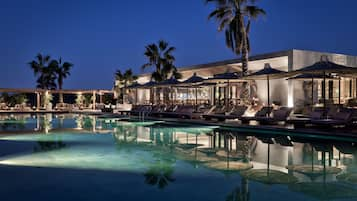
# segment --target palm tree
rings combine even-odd
[[[255,5],[256,0],[206,0],[206,3],[211,3],[211,2],[216,4],[216,9],[209,15],[209,19],[214,18],[219,22],[218,31],[225,31],[226,41],[227,47],[231,49],[235,54],[242,56],[242,67],[243,75],[246,75],[248,71],[248,66],[250,47],[249,33],[252,19],[257,19],[259,16],[267,14],[264,10],[256,6]]]
[[[119,85],[116,87],[118,87],[120,91],[120,95],[122,100],[122,103],[124,103],[124,96],[126,88],[136,80],[138,79],[138,76],[134,75],[131,69],[129,69],[122,73],[121,70],[117,70],[115,74],[116,80],[120,81],[119,82]]]
[[[39,54],[35,57],[36,59],[28,63],[33,71],[35,76],[38,77],[37,82],[37,88],[46,89],[52,89],[56,88],[56,82],[55,84],[56,75],[54,71],[55,69],[51,66],[50,65],[50,56],[46,55]]]
[[[37,88],[44,89],[56,89],[57,87],[55,80],[57,79],[57,77],[55,73],[55,68],[51,67],[53,66],[49,66],[47,67],[42,69],[41,75],[38,77],[37,82]]]
[[[176,179],[172,176],[174,171],[172,166],[164,165],[156,165],[148,170],[144,175],[145,179],[145,183],[152,186],[156,186],[160,189],[163,189],[169,185],[169,183],[171,183],[175,182]]]
[[[164,81],[164,80],[168,79],[170,75],[174,76],[177,80],[181,78],[181,74],[177,71],[177,69],[173,63],[175,62],[175,58],[172,54],[176,49],[175,47],[169,46],[168,42],[164,41],[165,40],[161,40],[156,44],[150,44],[146,46],[146,50],[144,54],[148,59],[148,63],[144,64],[141,69],[145,69],[150,67],[154,67],[156,69],[155,70],[152,74],[151,79],[158,82]]]
[[[63,80],[69,76],[70,75],[70,71],[73,66],[73,64],[68,62],[62,62],[62,58],[59,58],[59,60],[52,60],[50,64],[51,67],[54,68],[55,72],[57,76],[57,81],[58,89],[61,90],[63,89]],[[59,93],[59,102],[62,103],[63,103],[63,92]]]

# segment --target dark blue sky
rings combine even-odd
[[[0,0],[0,60],[1,64],[0,81],[0,87],[35,87],[35,79],[30,69],[26,64],[39,52],[49,54],[54,57],[62,56],[66,60],[75,64],[70,78],[65,81],[65,88],[111,88],[113,81],[113,72],[117,69],[133,68],[135,72],[140,73],[140,67],[145,61],[143,54],[145,45],[156,41],[160,39],[164,39],[177,48],[176,54],[178,67],[232,58],[236,57],[225,47],[223,33],[217,33],[216,24],[207,20],[207,16],[213,7],[203,5],[204,0],[142,0],[138,1],[120,0]],[[265,9],[268,14],[265,18],[254,23],[251,35],[253,54],[257,54],[294,48],[343,53],[357,55],[357,28],[356,24],[357,16],[357,0],[301,0],[297,1],[285,0],[260,0],[259,5]]]

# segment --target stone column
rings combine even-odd
[[[93,101],[92,104],[93,104],[92,107],[94,111],[96,108],[96,93],[97,92],[93,91],[92,100]]]
[[[103,95],[100,91],[99,96],[100,100],[100,104],[104,103],[103,102]]]
[[[40,97],[40,93],[38,92],[36,92],[36,109],[37,111],[40,110],[40,104],[41,106],[40,100],[41,102]]]

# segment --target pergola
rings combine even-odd
[[[55,94],[72,94],[76,95],[85,94],[92,94],[93,96],[93,109],[96,109],[96,95],[98,94],[100,98],[100,103],[103,103],[103,98],[101,97],[105,94],[114,94],[114,91],[112,90],[99,89],[93,90],[70,89],[55,90],[39,89],[19,88],[0,88],[0,93],[23,93],[36,94],[36,110],[40,110],[40,95],[44,93]]]

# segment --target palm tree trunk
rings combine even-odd
[[[241,57],[242,63],[242,70],[243,76],[247,75],[248,71],[249,52],[249,46],[248,41],[246,28],[245,27],[243,15],[240,15],[240,19],[238,23],[241,24],[237,27],[240,27],[240,32],[242,36],[242,59]]]
[[[248,68],[249,54],[247,49],[245,48],[243,48],[242,55],[242,72],[245,77],[248,73]]]
[[[63,81],[61,76],[59,74],[58,83],[59,90],[62,90]],[[59,94],[59,103],[63,103],[63,94],[61,91]]]
[[[248,73],[249,54],[249,48],[247,32],[244,23],[244,19],[242,15],[240,17],[239,23],[241,23],[239,27],[241,27],[241,30],[240,30],[242,37],[242,58],[241,56],[242,64],[242,72],[243,76],[246,76]],[[243,90],[248,93],[244,93],[245,95],[244,99],[248,99],[246,98],[250,97],[249,90],[250,87],[248,82],[245,82],[243,85]]]

